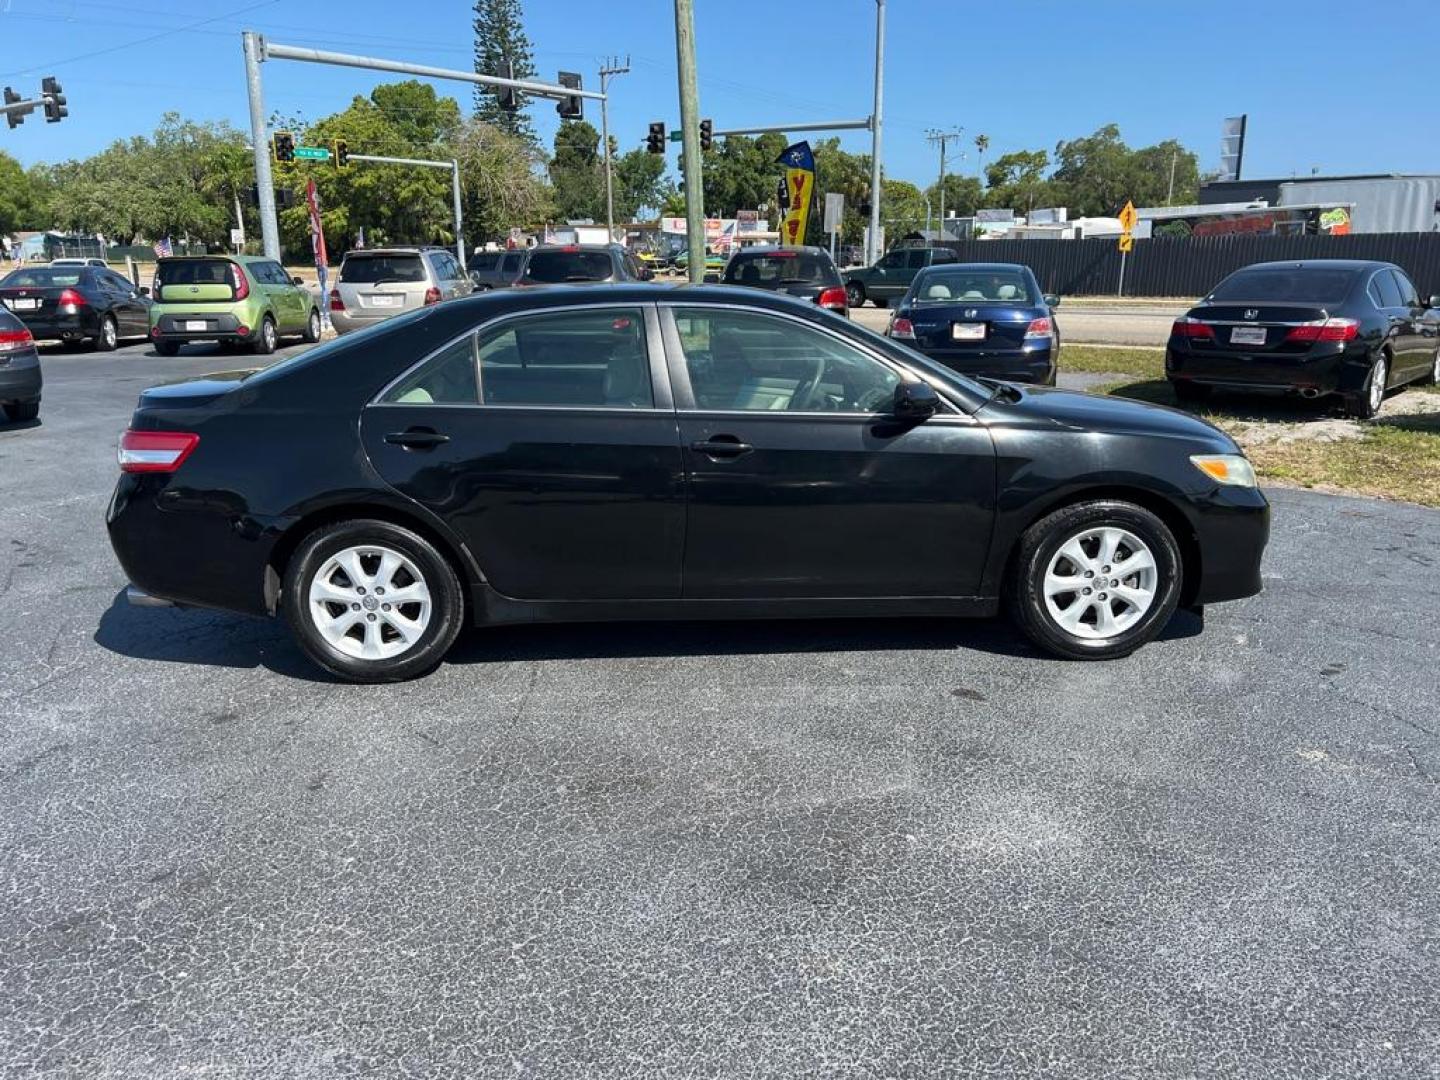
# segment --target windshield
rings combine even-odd
[[[339,281],[349,284],[422,283],[426,280],[421,258],[418,254],[361,254],[351,253],[346,256],[341,269]]]
[[[913,301],[918,304],[955,302],[980,303],[1004,303],[1034,305],[1039,301],[1032,289],[1026,273],[1020,269],[999,268],[981,269],[958,267],[947,267],[939,270],[931,270],[921,275],[915,283]]]
[[[524,275],[529,280],[546,283],[558,283],[570,281],[600,281],[608,279],[613,274],[609,253],[597,251],[541,251],[532,252]]]
[[[841,283],[838,273],[829,259],[813,253],[788,251],[776,251],[763,254],[740,254],[733,258],[727,266],[723,278],[724,283],[772,289],[776,289],[789,284],[809,284],[838,287]]]
[[[79,267],[58,269],[46,268],[37,268],[16,270],[0,281],[0,287],[28,287],[45,288],[74,286],[79,283],[83,270]]]
[[[1359,271],[1349,269],[1284,267],[1242,270],[1225,279],[1209,296],[1211,301],[1263,301],[1335,304],[1342,302],[1348,295]]]

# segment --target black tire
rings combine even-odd
[[[1177,542],[1168,527],[1153,513],[1135,504],[1116,500],[1093,500],[1058,509],[1030,527],[1022,536],[1006,594],[1012,618],[1034,644],[1053,655],[1069,659],[1102,660],[1125,657],[1154,638],[1169,622],[1177,607],[1183,583],[1183,565]],[[1127,628],[1109,637],[1084,636],[1065,629],[1049,611],[1043,592],[1046,573],[1064,545],[1091,530],[1111,528],[1127,532],[1148,547],[1155,569],[1154,593],[1148,608]],[[1098,599],[1091,601],[1073,593],[1063,609],[1079,602],[1092,610],[1106,593],[1097,589]],[[1112,612],[1123,600],[1117,597],[1107,601]],[[1100,617],[1097,611],[1095,619],[1081,625],[1093,630]],[[1125,577],[1124,584],[1138,583],[1138,577]]]
[[[154,349],[159,356],[166,357],[174,357],[178,355],[180,347],[178,342],[158,340],[154,342]]]
[[[858,282],[850,282],[845,285],[847,297],[848,306],[853,309],[857,309],[863,307],[866,299],[866,293],[864,287]]]
[[[1429,370],[1419,381],[1420,385],[1435,385],[1440,384],[1440,348],[1437,349]]]
[[[22,403],[18,402],[7,403],[3,406],[3,410],[10,423],[21,423],[35,420],[39,416],[40,401]]]
[[[1207,400],[1211,396],[1212,388],[1204,384],[1198,384],[1190,380],[1171,380],[1170,385],[1177,400],[1184,402],[1198,402]]]
[[[317,343],[320,339],[322,330],[319,310],[312,308],[307,321],[306,328],[303,334],[303,340],[307,343]]]
[[[1388,354],[1382,351],[1376,358],[1372,365],[1363,387],[1359,392],[1346,395],[1344,399],[1344,408],[1347,416],[1358,419],[1372,419],[1377,415],[1383,405],[1385,389],[1390,369]],[[1378,395],[1374,390],[1378,386],[1379,390]]]
[[[114,351],[119,343],[117,322],[112,315],[107,314],[102,317],[99,330],[92,342],[95,351],[106,352]]]
[[[256,330],[251,346],[253,352],[258,355],[269,355],[274,353],[278,344],[278,334],[274,320],[267,314],[262,320],[261,326]]]
[[[304,538],[286,566],[280,602],[289,626],[301,648],[316,664],[345,681],[360,683],[386,683],[402,681],[427,673],[439,664],[462,628],[465,606],[460,580],[451,564],[428,540],[408,529],[382,520],[356,519],[324,527]],[[383,659],[366,659],[350,655],[328,641],[316,624],[309,600],[311,585],[331,557],[350,548],[372,545],[387,548],[413,562],[430,594],[431,615],[417,642],[397,655]],[[378,610],[367,615],[374,629],[356,626],[362,635],[383,633]],[[343,603],[329,609],[331,614],[343,614]]]
[[[888,307],[889,303],[888,299],[876,297],[871,299],[875,307],[883,309]]]

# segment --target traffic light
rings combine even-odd
[[[713,121],[709,119],[702,119],[699,126],[700,134],[700,145],[702,152],[707,152],[711,150],[713,145]]]
[[[6,118],[8,127],[13,129],[24,122],[25,113],[18,111],[14,112],[6,111]],[[20,102],[23,98],[7,85],[4,89],[4,101],[7,106]]]
[[[656,121],[649,124],[646,146],[647,152],[655,154],[665,154],[666,128],[664,121]]]
[[[518,111],[520,104],[520,94],[514,87],[506,86],[497,86],[495,89],[498,106],[503,110],[513,112]],[[514,79],[514,65],[509,59],[500,62],[497,74],[500,78]]]
[[[568,95],[558,100],[556,108],[557,112],[562,119],[579,119],[583,117],[583,99],[577,95]],[[568,89],[577,90],[582,88],[581,74],[561,71],[558,77],[559,84]]]
[[[49,76],[42,79],[42,94],[45,100],[44,108],[47,123],[56,123],[68,115],[68,109],[62,87],[55,77]]]
[[[273,138],[273,149],[275,161],[282,163],[288,163],[295,161],[295,142],[293,133],[286,131],[277,131]]]
[[[348,148],[347,141],[343,139],[335,139],[333,145],[333,159],[338,170],[348,168],[349,164]]]

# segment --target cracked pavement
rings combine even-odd
[[[102,527],[116,438],[142,385],[225,365],[222,357],[157,358],[134,346],[110,356],[47,354],[41,425],[0,431],[0,1076],[114,1078],[605,1076],[1440,1077],[1440,620],[1440,512],[1278,489],[1263,596],[1176,619],[1165,638],[1124,662],[1079,665],[1040,658],[1001,622],[894,621],[532,628],[469,633],[435,676],[398,687],[336,686],[310,669],[279,624],[209,612],[128,609]]]

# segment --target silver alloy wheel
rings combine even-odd
[[[1137,535],[1120,527],[1102,526],[1081,531],[1063,543],[1049,562],[1042,588],[1046,610],[1057,626],[1072,635],[1094,641],[1106,641],[1132,628],[1144,617],[1155,601],[1159,584],[1158,568],[1152,551]]]
[[[262,324],[262,341],[267,352],[273,351],[277,342],[277,337],[274,323],[267,319]]]
[[[1432,364],[1431,381],[1432,384],[1440,384],[1440,349],[1438,347]]]
[[[433,609],[429,588],[417,565],[407,556],[391,548],[374,544],[349,547],[329,557],[311,581],[309,592],[309,614],[315,628],[330,645],[347,656],[367,660],[391,659],[408,651],[421,639],[431,620]]]
[[[1368,391],[1370,411],[1373,415],[1379,411],[1383,403],[1388,371],[1388,365],[1385,356],[1381,355],[1377,360],[1371,376],[1371,383]]]
[[[318,340],[321,333],[321,321],[319,313],[312,310],[309,317],[308,324],[308,333],[311,338]]]
[[[107,315],[102,321],[101,333],[103,341],[103,347],[107,350],[114,349],[118,343],[118,330],[115,322]]]

